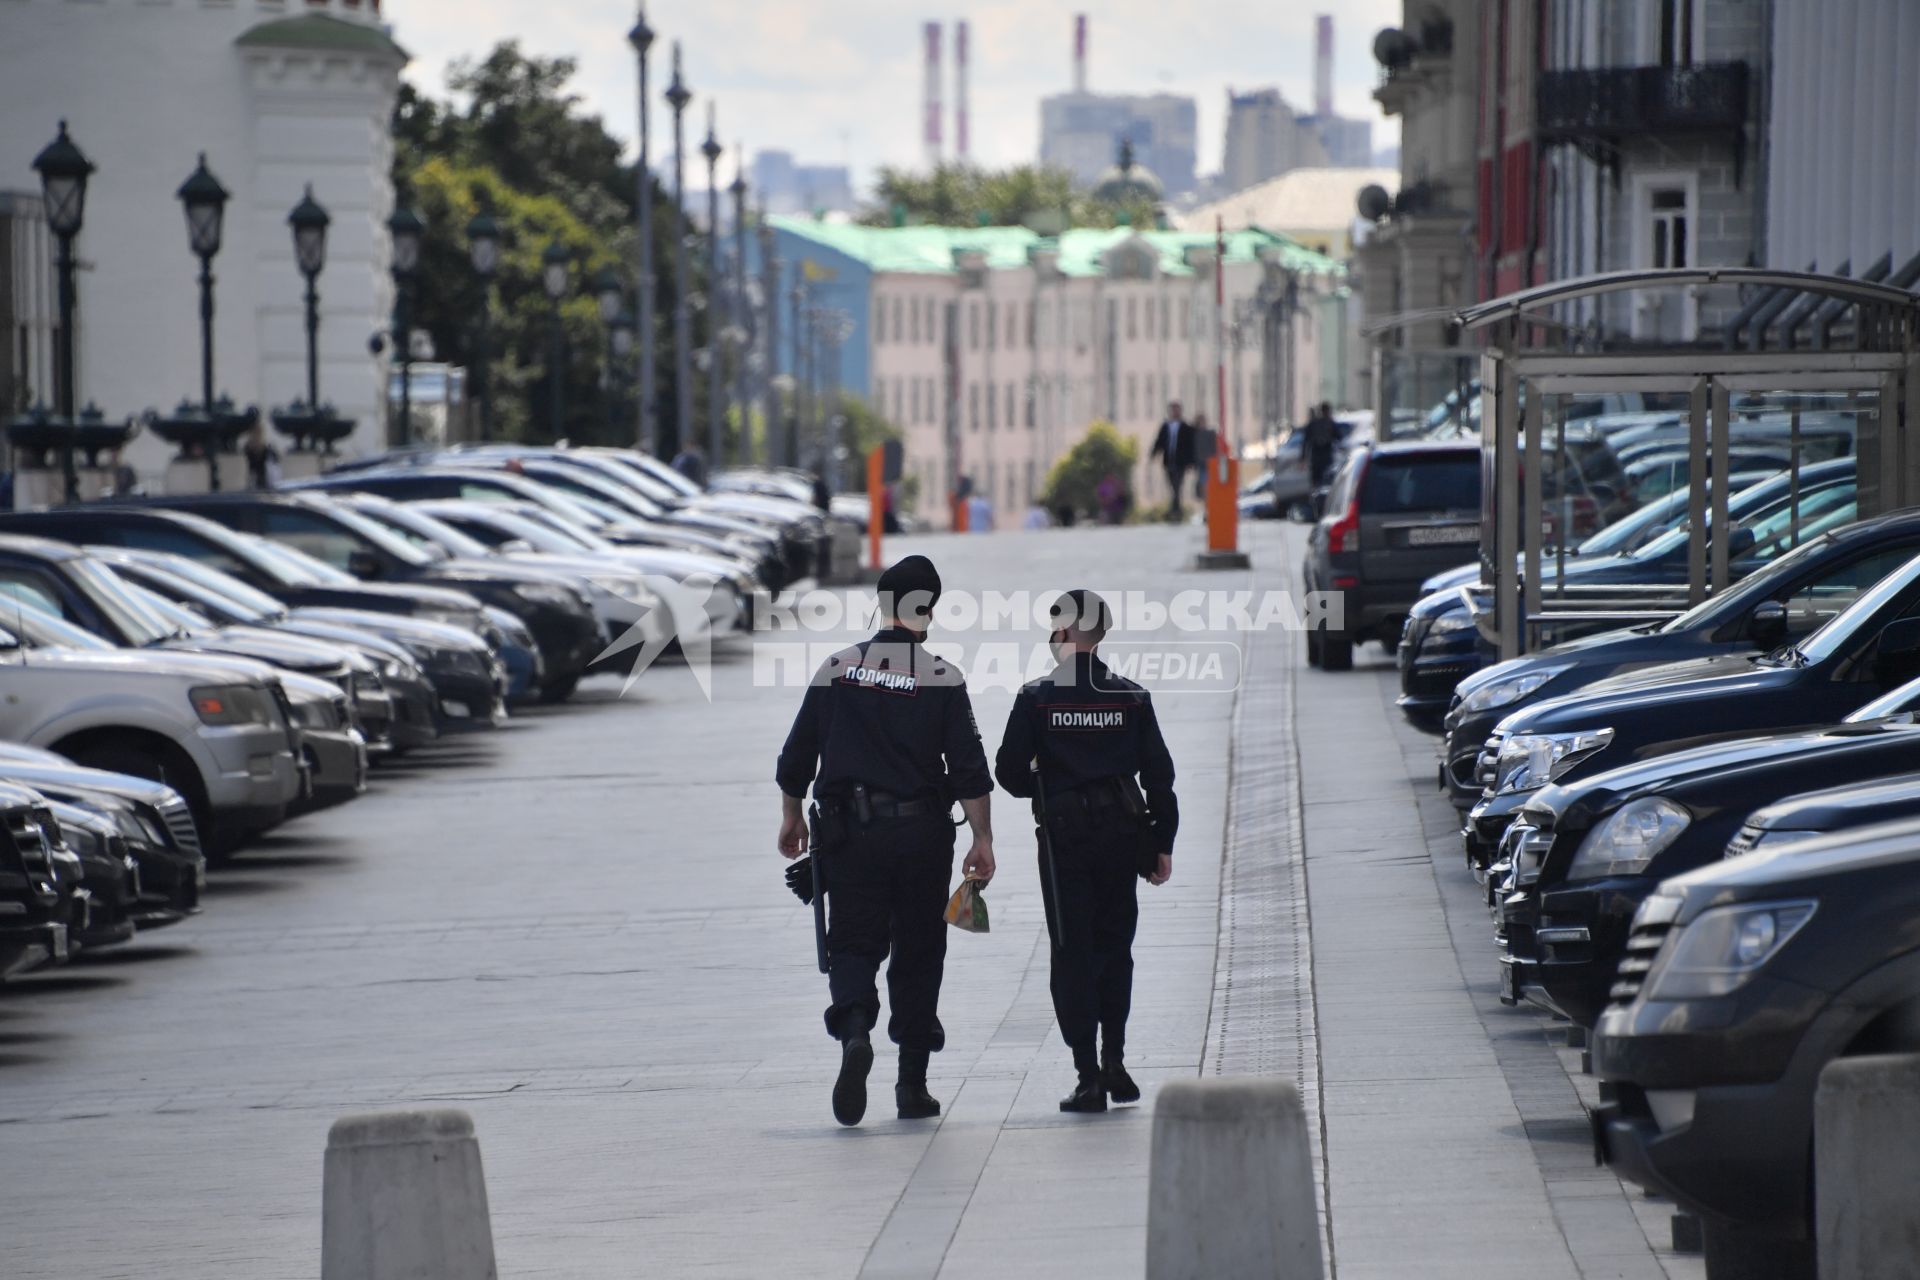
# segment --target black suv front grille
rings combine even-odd
[[[52,892],[54,882],[53,837],[48,827],[43,824],[37,811],[30,808],[17,808],[6,812],[3,819],[14,864],[38,893]]]
[[[174,795],[159,806],[161,815],[174,844],[181,852],[191,855],[200,855],[202,851],[201,843],[189,808],[184,799]]]
[[[1637,924],[1631,931],[1614,982],[1609,991],[1611,1003],[1625,1006],[1639,996],[1659,951],[1673,927],[1670,920],[1655,924]]]

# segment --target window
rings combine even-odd
[[[1642,46],[1647,63],[1664,67],[1687,67],[1705,61],[1705,43],[1704,0],[1641,0]]]
[[[914,423],[921,422],[922,385],[920,379],[911,379],[910,408],[911,413],[908,421]]]
[[[875,299],[873,317],[873,339],[876,345],[884,344],[885,340],[886,305],[884,299]]]
[[[1360,510],[1367,515],[1381,515],[1449,511],[1476,511],[1480,509],[1481,461],[1478,451],[1374,456],[1365,473]]]
[[[988,430],[994,430],[997,425],[997,407],[998,399],[992,386],[988,384],[986,388],[986,423]]]
[[[968,305],[968,315],[969,349],[978,350],[980,343],[980,323],[979,304],[971,301]]]
[[[1016,421],[1016,396],[1014,383],[1010,381],[1005,386],[1005,423],[1010,428],[1014,426]]]
[[[1005,346],[1009,349],[1015,349],[1018,344],[1018,304],[1009,302],[1005,309],[1005,317],[1006,331]]]
[[[1026,306],[1026,328],[1027,348],[1032,349],[1037,343],[1035,320],[1036,310],[1034,302],[1029,301]]]
[[[971,430],[978,430],[980,425],[980,412],[979,389],[978,384],[969,384],[968,391],[969,417],[969,426]]]
[[[896,297],[892,300],[891,326],[892,340],[895,344],[903,340],[903,327],[902,323],[903,315],[904,299]]]
[[[1159,311],[1160,339],[1164,342],[1170,339],[1171,335],[1170,322],[1170,305],[1168,299],[1162,297],[1159,301]]]
[[[1130,341],[1137,339],[1138,299],[1130,296],[1126,302],[1126,338]]]
[[[905,379],[896,379],[893,384],[893,392],[894,408],[893,419],[897,423],[906,421],[905,406]]]
[[[1044,300],[1037,304],[1038,324],[1039,331],[1043,334],[1050,334],[1050,304]],[[1050,340],[1038,342],[1038,345],[1045,346],[1052,345]]]
[[[1652,266],[1656,268],[1685,268],[1688,264],[1688,236],[1689,224],[1686,190],[1673,188],[1659,188],[1650,193],[1650,224],[1652,239]]]
[[[1789,634],[1795,638],[1808,634],[1847,607],[1864,590],[1901,567],[1911,557],[1906,554],[1912,548],[1902,547],[1872,551],[1861,557],[1831,569],[1817,579],[1796,584],[1782,602],[1787,607]]]
[[[922,335],[921,312],[920,300],[916,298],[909,300],[908,310],[910,341],[916,344],[920,342]],[[929,322],[928,329],[932,328]]]
[[[359,540],[342,528],[309,512],[275,507],[265,512],[261,532],[270,539],[288,544],[338,569],[349,571],[349,563],[353,553],[363,549]]]
[[[63,607],[60,593],[39,573],[21,568],[6,566],[0,568],[0,599],[16,599],[53,617],[63,617],[73,620],[71,612]]]
[[[1660,269],[1695,266],[1693,213],[1696,206],[1696,176],[1688,173],[1638,175],[1632,183],[1632,206],[1636,211],[1634,250],[1639,267]],[[1661,290],[1644,292],[1633,299],[1632,332],[1636,338],[1667,341],[1691,341],[1696,327],[1697,300],[1685,291]]]
[[[986,347],[988,351],[996,350],[998,343],[998,314],[996,304],[990,301],[985,304],[984,313],[984,323]]]
[[[1036,392],[1033,380],[1029,379],[1027,385],[1024,406],[1024,425],[1029,429],[1033,429],[1036,424]]]
[[[1134,420],[1137,415],[1137,375],[1130,373],[1125,378],[1125,413],[1128,420]]]
[[[1024,464],[1025,478],[1025,495],[1027,504],[1032,505],[1035,500],[1036,493],[1035,488],[1035,463],[1030,459]]]

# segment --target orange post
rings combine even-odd
[[[884,530],[885,500],[885,472],[884,449],[877,446],[867,454],[867,488],[869,500],[868,540],[871,566],[877,571],[882,569],[882,538]]]
[[[1237,550],[1239,461],[1223,449],[1212,457],[1207,464],[1206,506],[1208,533],[1208,548],[1210,552],[1233,552]]]

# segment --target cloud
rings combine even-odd
[[[689,114],[689,144],[704,132],[706,103],[716,102],[723,143],[789,150],[808,163],[849,163],[863,182],[878,166],[920,163],[921,23],[947,21],[947,145],[952,148],[951,21],[963,17],[971,23],[971,130],[974,159],[992,165],[1030,161],[1037,155],[1039,98],[1070,86],[1071,17],[1080,10],[1090,13],[1089,82],[1097,92],[1182,92],[1198,99],[1202,170],[1219,166],[1226,89],[1278,85],[1297,109],[1311,106],[1313,16],[1324,4],[1201,0],[1179,6],[1160,0],[996,0],[956,10],[918,10],[878,0],[831,0],[806,6],[757,0],[649,5],[649,21],[659,34],[652,61],[654,155],[668,155],[671,122],[659,94],[667,80],[670,42],[683,42],[686,80],[696,96]],[[480,56],[502,39],[517,39],[532,54],[573,56],[581,66],[575,89],[614,133],[631,143],[637,132],[634,57],[624,38],[636,12],[630,0],[410,0],[393,8],[396,36],[416,57],[408,75],[423,89],[443,93],[445,69],[455,58]],[[1375,76],[1369,50],[1375,30],[1400,20],[1399,0],[1349,0],[1337,10],[1336,107],[1342,114],[1373,119],[1378,143],[1398,134],[1370,98]]]

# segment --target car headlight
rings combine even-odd
[[[1507,677],[1488,681],[1471,692],[1461,703],[1459,711],[1464,714],[1474,714],[1511,705],[1531,695],[1560,674],[1570,669],[1573,664],[1567,663],[1533,668]],[[1469,615],[1465,625],[1472,625]]]
[[[514,594],[527,603],[562,608],[577,604],[577,597],[568,587],[555,583],[520,583],[513,587]]]
[[[58,838],[75,854],[84,857],[99,857],[105,852],[105,842],[92,830],[77,823],[47,829],[49,839]]]
[[[1678,803],[1658,795],[1637,799],[1619,808],[1590,832],[1577,850],[1566,874],[1569,881],[1642,873],[1656,856],[1670,846],[1690,826],[1691,813]]]
[[[1454,610],[1440,614],[1428,625],[1427,636],[1437,636],[1458,633],[1474,629],[1475,625],[1471,614],[1463,610]]]
[[[275,721],[272,698],[265,689],[249,685],[198,686],[190,690],[190,702],[202,723],[210,725],[228,725],[249,724],[272,725]]]
[[[1813,899],[1782,902],[1747,904],[1717,908],[1705,912],[1688,924],[1652,973],[1645,999],[1669,1001],[1727,996],[1741,987],[1779,952],[1814,914],[1817,904]]]
[[[383,680],[399,681],[412,679],[416,672],[408,665],[396,658],[389,658],[382,663],[379,670]]]
[[[124,839],[137,844],[144,844],[153,842],[150,834],[138,816],[132,810],[115,808],[108,810],[97,810],[111,818],[116,828]]]
[[[1502,747],[1497,761],[1495,794],[1505,794],[1541,788],[1567,773],[1580,762],[1605,748],[1614,736],[1611,727],[1596,730],[1559,734],[1520,734],[1509,738]]]

